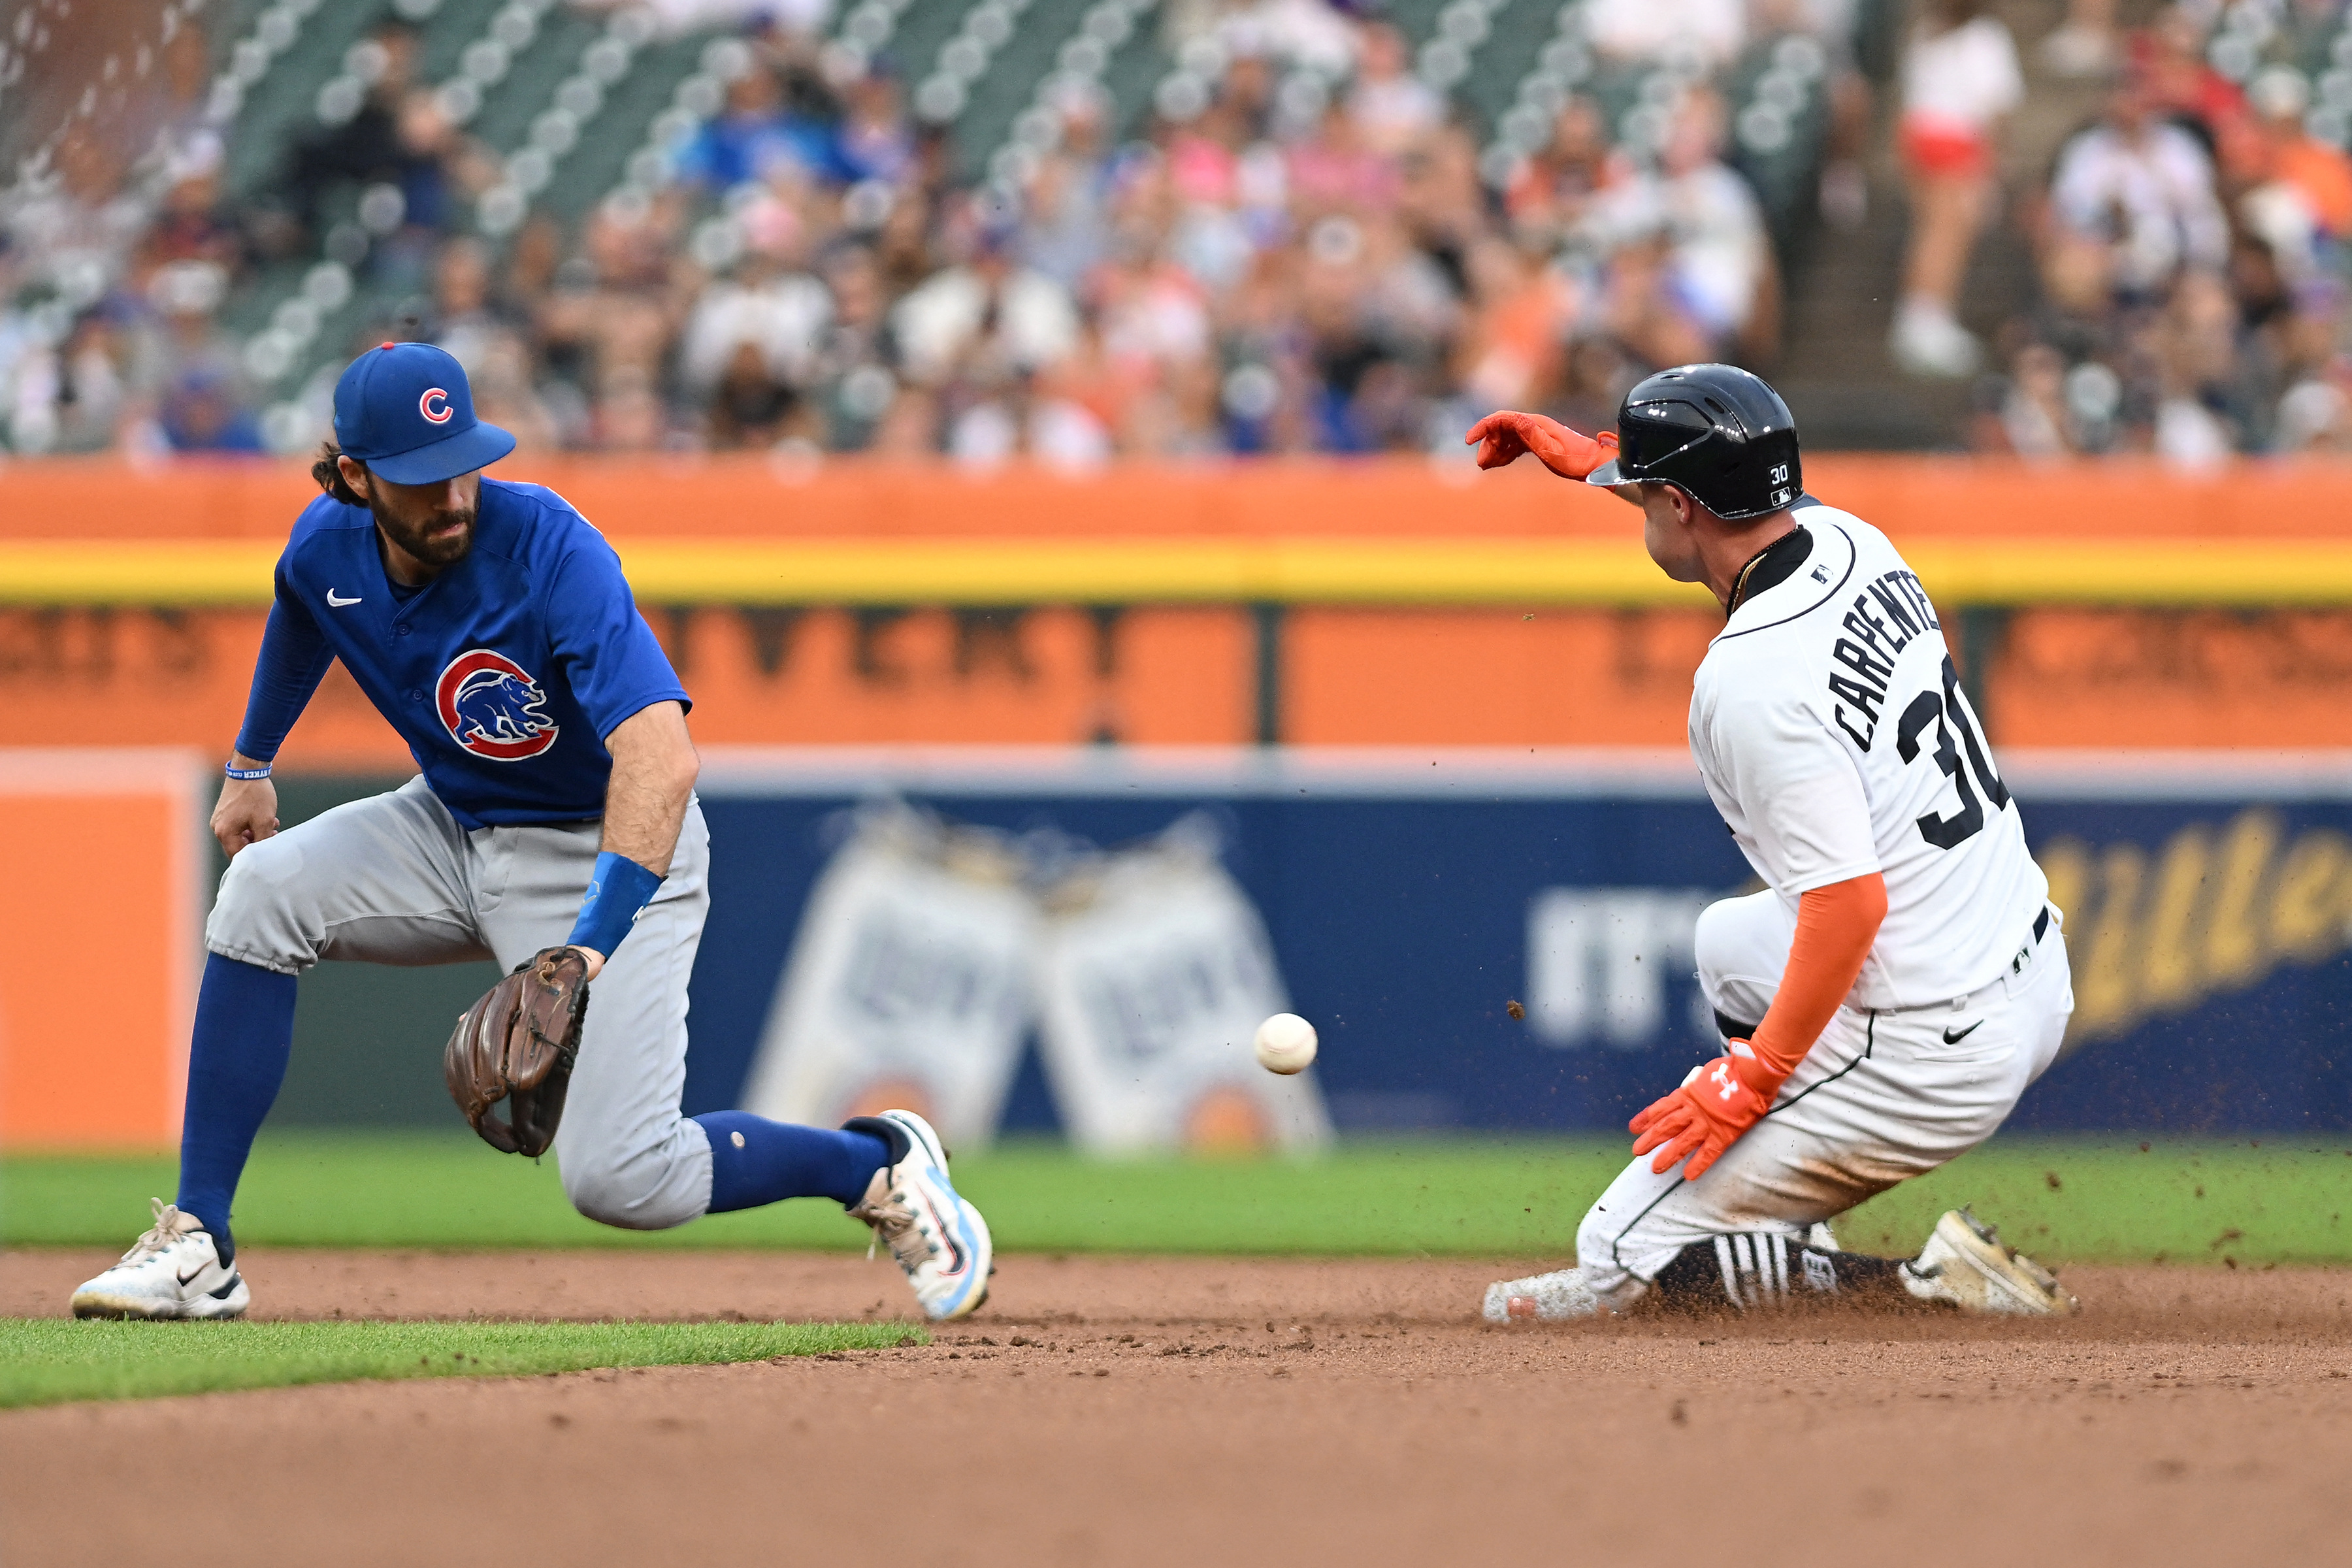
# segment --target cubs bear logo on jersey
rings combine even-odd
[[[441,720],[454,739],[472,754],[503,762],[524,760],[545,752],[556,742],[560,727],[545,713],[546,693],[531,675],[514,661],[495,650],[478,647],[459,655],[446,666],[436,681],[436,702]]]

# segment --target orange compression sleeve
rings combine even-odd
[[[1874,872],[1807,891],[1801,896],[1798,921],[1785,971],[1775,997],[1749,1044],[1759,1061],[1778,1080],[1785,1078],[1806,1055],[1854,984],[1886,913],[1887,899],[1883,876]]]

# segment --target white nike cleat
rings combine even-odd
[[[224,1320],[240,1317],[250,1303],[250,1291],[234,1267],[221,1263],[215,1240],[195,1216],[159,1199],[152,1200],[154,1224],[115,1265],[79,1288],[71,1298],[71,1311],[76,1318],[173,1320]]]
[[[1489,1285],[1484,1298],[1483,1317],[1489,1322],[1552,1321],[1595,1318],[1607,1311],[1607,1308],[1585,1282],[1580,1268],[1573,1267],[1551,1273]]]
[[[1946,1303],[1967,1312],[1994,1315],[2066,1315],[2079,1310],[2079,1303],[2046,1268],[2000,1242],[1996,1230],[1963,1208],[1942,1215],[1919,1257],[1900,1266],[1900,1277],[1910,1294],[1918,1300]]]
[[[855,1118],[845,1127],[882,1138],[895,1152],[905,1145],[896,1163],[877,1170],[863,1200],[846,1212],[872,1226],[877,1242],[887,1246],[910,1283],[925,1315],[938,1321],[969,1315],[986,1300],[992,1267],[992,1243],[986,1223],[976,1208],[958,1194],[949,1181],[947,1155],[935,1131],[924,1118],[906,1110],[890,1110],[876,1117]]]

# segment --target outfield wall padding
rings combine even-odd
[[[609,533],[625,555],[644,609],[696,694],[698,738],[740,744],[1040,743],[1673,744],[1691,673],[1720,618],[1701,592],[1665,581],[1643,557],[1630,509],[1522,466],[1493,475],[1406,459],[1121,467],[1080,479],[1021,468],[976,476],[944,467],[521,458],[499,471],[553,484]],[[1887,527],[1920,568],[1993,737],[2007,745],[2281,747],[2352,746],[2352,464],[2251,465],[2190,477],[2140,461],[2043,468],[1986,460],[1824,455],[1808,465],[1813,490]],[[0,742],[225,746],[241,711],[275,551],[312,488],[297,464],[63,460],[15,463],[0,482]],[[405,751],[338,670],[293,737],[289,763],[343,770],[403,766]]]

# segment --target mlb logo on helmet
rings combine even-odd
[[[557,740],[560,727],[545,713],[546,692],[518,663],[492,649],[476,648],[459,655],[446,667],[436,681],[436,707],[444,725],[461,746],[475,755],[503,762],[524,760],[546,752]]]
[[[516,441],[508,432],[478,420],[465,371],[454,356],[431,343],[385,343],[354,360],[340,378],[335,390],[333,428],[337,446],[377,474],[394,484],[436,484],[482,468],[512,452]]]

